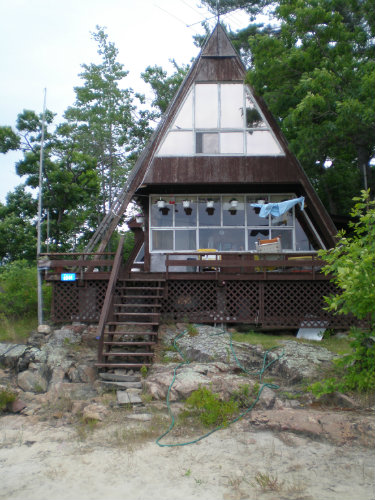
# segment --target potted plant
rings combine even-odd
[[[229,201],[231,209],[236,209],[238,205],[238,200],[234,198],[233,198]]]
[[[144,215],[142,213],[138,213],[137,215],[136,213],[135,219],[136,217],[136,222],[140,224],[144,222]]]
[[[189,208],[190,206],[190,200],[185,200],[187,199],[183,200],[182,205],[183,203],[183,208]]]
[[[157,200],[157,204],[158,208],[162,209],[163,208],[165,207],[166,203],[166,201],[162,199],[158,199],[160,200]]]
[[[207,201],[207,208],[213,208],[214,206],[214,200],[210,198],[208,198]]]

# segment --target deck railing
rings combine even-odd
[[[274,254],[270,253],[222,252],[188,252],[170,253],[166,255],[166,276],[167,280],[172,268],[182,268],[175,272],[182,272],[184,267],[189,272],[209,272],[214,274],[219,279],[222,274],[261,274],[265,275],[270,272],[275,273],[297,273],[308,274],[314,279],[324,263],[325,262],[318,258],[316,253],[304,253],[286,252]]]
[[[68,253],[41,253],[38,262],[38,268],[45,271],[45,277],[50,280],[56,279],[59,280],[62,273],[74,273],[83,279],[83,275],[85,272],[87,278],[87,272],[93,272],[98,279],[100,273],[104,273],[107,275],[111,271],[114,261],[115,252],[96,252],[92,253],[82,252],[70,252]]]

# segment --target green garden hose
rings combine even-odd
[[[284,355],[284,351],[277,357],[274,360],[267,362],[268,352],[276,348],[269,349],[264,353],[262,368],[256,372],[250,372],[241,365],[234,351],[232,340],[232,334],[224,330],[212,335],[221,335],[227,333],[229,333],[230,339],[230,345],[232,353],[237,364],[241,369],[244,372],[250,375],[259,375],[260,387],[257,396],[251,405],[237,417],[230,421],[229,423],[220,425],[203,435],[193,440],[181,443],[165,444],[161,444],[160,441],[171,432],[175,425],[175,419],[170,406],[170,393],[176,378],[178,369],[182,366],[190,363],[190,361],[186,359],[184,355],[180,350],[176,342],[189,331],[186,329],[173,340],[173,345],[183,359],[184,360],[175,367],[172,381],[168,388],[166,400],[168,411],[171,421],[169,428],[160,436],[156,439],[156,444],[161,447],[173,447],[184,446],[196,443],[204,439],[215,432],[238,421],[251,411],[259,400],[262,392],[265,387],[268,387],[272,389],[278,389],[279,385],[268,383],[263,383],[262,378],[264,373],[272,364],[280,359]]]

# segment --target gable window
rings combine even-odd
[[[161,207],[157,206],[161,196],[151,196],[150,201],[150,252],[179,251],[194,251],[200,249],[212,249],[218,251],[255,251],[257,239],[266,239],[280,236],[282,249],[286,251],[302,251],[317,250],[316,244],[311,241],[296,216],[296,212],[300,208],[293,207],[287,212],[277,218],[271,215],[264,217],[259,216],[260,208],[252,207],[252,203],[258,204],[284,201],[295,197],[295,194],[285,195],[239,195],[191,195],[171,197],[164,196],[165,205]]]
[[[281,156],[285,154],[247,86],[241,83],[196,83],[191,89],[177,112],[167,133],[158,151],[157,156],[227,155],[244,155],[248,156],[263,155]]]

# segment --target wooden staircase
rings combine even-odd
[[[98,362],[95,366],[105,369],[117,368],[130,369],[135,369],[151,365],[154,356],[153,347],[157,341],[161,302],[163,296],[165,280],[159,279],[150,279],[144,280],[137,278],[124,279],[118,278],[112,299],[112,306],[103,330]]]

